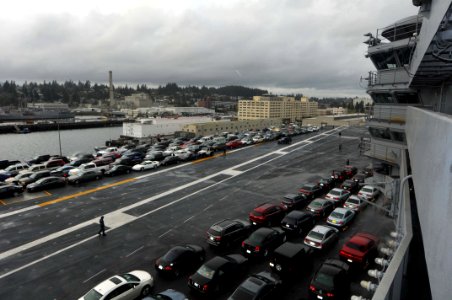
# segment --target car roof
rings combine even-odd
[[[349,242],[352,242],[356,244],[364,245],[368,243],[370,241],[378,241],[378,238],[375,236],[371,234],[367,233],[358,233],[356,234],[350,238]]]
[[[324,234],[331,230],[332,228],[332,227],[321,225],[316,225],[311,231],[317,232],[323,234]]]
[[[344,190],[340,188],[332,188],[334,189],[330,190],[330,193],[332,191],[343,192]]]
[[[377,188],[374,187],[369,185],[366,185],[362,187],[361,190],[365,188],[372,189],[372,190]]]
[[[263,212],[270,208],[274,206],[276,206],[276,204],[270,203],[264,203],[260,205],[254,209],[255,211],[259,212]]]
[[[252,233],[253,235],[256,234],[263,235],[267,235],[275,231],[274,229],[266,227],[262,227],[258,229]]]
[[[285,242],[280,246],[276,249],[274,250],[274,254],[281,255],[286,257],[291,258],[297,255],[300,251],[305,251],[303,252],[307,253],[309,247],[303,244],[290,242]]]
[[[224,257],[219,256],[215,256],[215,257],[211,259],[207,262],[204,264],[207,266],[211,269],[216,269],[227,263],[231,262],[230,261]]]
[[[307,215],[312,215],[308,212],[304,211],[292,210],[294,211],[288,212],[290,213],[286,215],[286,217],[299,219],[300,218],[301,218]]]
[[[117,276],[114,276],[102,282],[93,288],[95,290],[101,294],[104,295],[113,289],[119,284],[125,282],[125,280]]]
[[[339,208],[335,208],[333,212],[336,212],[344,214],[348,211],[349,211],[351,210],[341,207],[337,207]]]

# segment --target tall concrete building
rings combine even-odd
[[[134,108],[147,107],[151,107],[152,105],[152,101],[151,96],[145,93],[135,93],[130,96],[126,96],[125,98],[125,102],[126,104],[131,106]]]
[[[301,121],[302,117],[309,117],[317,115],[318,103],[313,101],[309,101],[306,97],[302,97],[301,100],[297,100],[293,97],[279,96],[254,96],[252,100],[238,100],[238,120],[253,120],[258,119],[279,118],[293,122],[297,121]]]

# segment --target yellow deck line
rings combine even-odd
[[[43,207],[53,204],[68,200],[77,197],[93,193],[99,191],[103,190],[116,186],[131,182],[136,181],[136,178],[132,178],[128,179],[117,182],[99,187],[92,189],[65,196],[52,200],[38,204],[38,206]]]
[[[47,196],[51,196],[52,194],[47,191],[43,191]]]
[[[8,205],[2,200],[0,200],[0,203],[3,205]]]
[[[191,163],[194,164],[195,164],[208,160],[218,157],[223,156],[223,152],[221,152],[221,153],[213,155],[214,156],[210,156],[196,160]]]

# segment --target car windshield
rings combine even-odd
[[[360,204],[360,200],[352,198],[350,198],[347,202],[347,203],[356,204]]]
[[[183,248],[179,247],[175,247],[167,252],[163,259],[167,261],[172,261],[176,259],[180,254],[183,250]]]
[[[310,238],[321,240],[323,239],[324,235],[321,233],[313,231],[311,231],[308,235],[309,239]]]
[[[93,289],[89,291],[83,298],[85,300],[97,300],[101,298],[103,296],[100,293]]]
[[[372,189],[368,188],[362,188],[361,192],[370,193],[372,193]]]
[[[255,299],[255,293],[243,287],[239,287],[234,293],[231,297],[231,299],[238,300],[250,300]]]
[[[314,201],[310,203],[309,206],[310,207],[316,208],[321,207],[322,207],[322,202],[316,201]]]
[[[336,212],[332,212],[330,216],[330,217],[340,219],[344,218],[344,214],[342,213]]]
[[[264,233],[257,231],[250,235],[249,240],[253,243],[258,244],[256,243],[261,243],[267,235],[267,233]]]
[[[131,274],[128,273],[120,275],[120,277],[121,277],[127,281],[128,282],[140,282],[140,279],[137,277]]]
[[[307,190],[309,191],[314,189],[314,186],[312,185],[306,185],[304,186],[300,189]]]
[[[319,272],[314,280],[314,282],[319,284],[328,288],[333,288],[334,286],[334,278],[330,275],[323,273]]]
[[[336,196],[340,196],[341,194],[341,192],[336,190],[331,190],[329,194]]]
[[[209,278],[207,279],[212,279],[215,273],[215,271],[204,265],[198,269],[197,273],[204,277]]]
[[[211,227],[208,231],[208,233],[214,236],[220,236],[221,234],[222,233],[218,230],[216,230],[212,228]]]

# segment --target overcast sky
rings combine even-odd
[[[302,93],[308,96],[365,96],[364,83],[360,84],[360,78],[375,67],[364,56],[366,49],[364,33],[373,32],[400,19],[417,13],[417,8],[408,0],[203,0],[80,0],[72,1],[50,0],[15,0],[2,3],[0,18],[0,81],[11,80],[18,82],[52,80],[63,81],[67,80],[105,83],[108,79],[108,70],[112,70],[114,83],[146,84],[153,86],[175,81],[179,85],[204,85],[209,86],[242,85],[267,89],[274,93]]]

